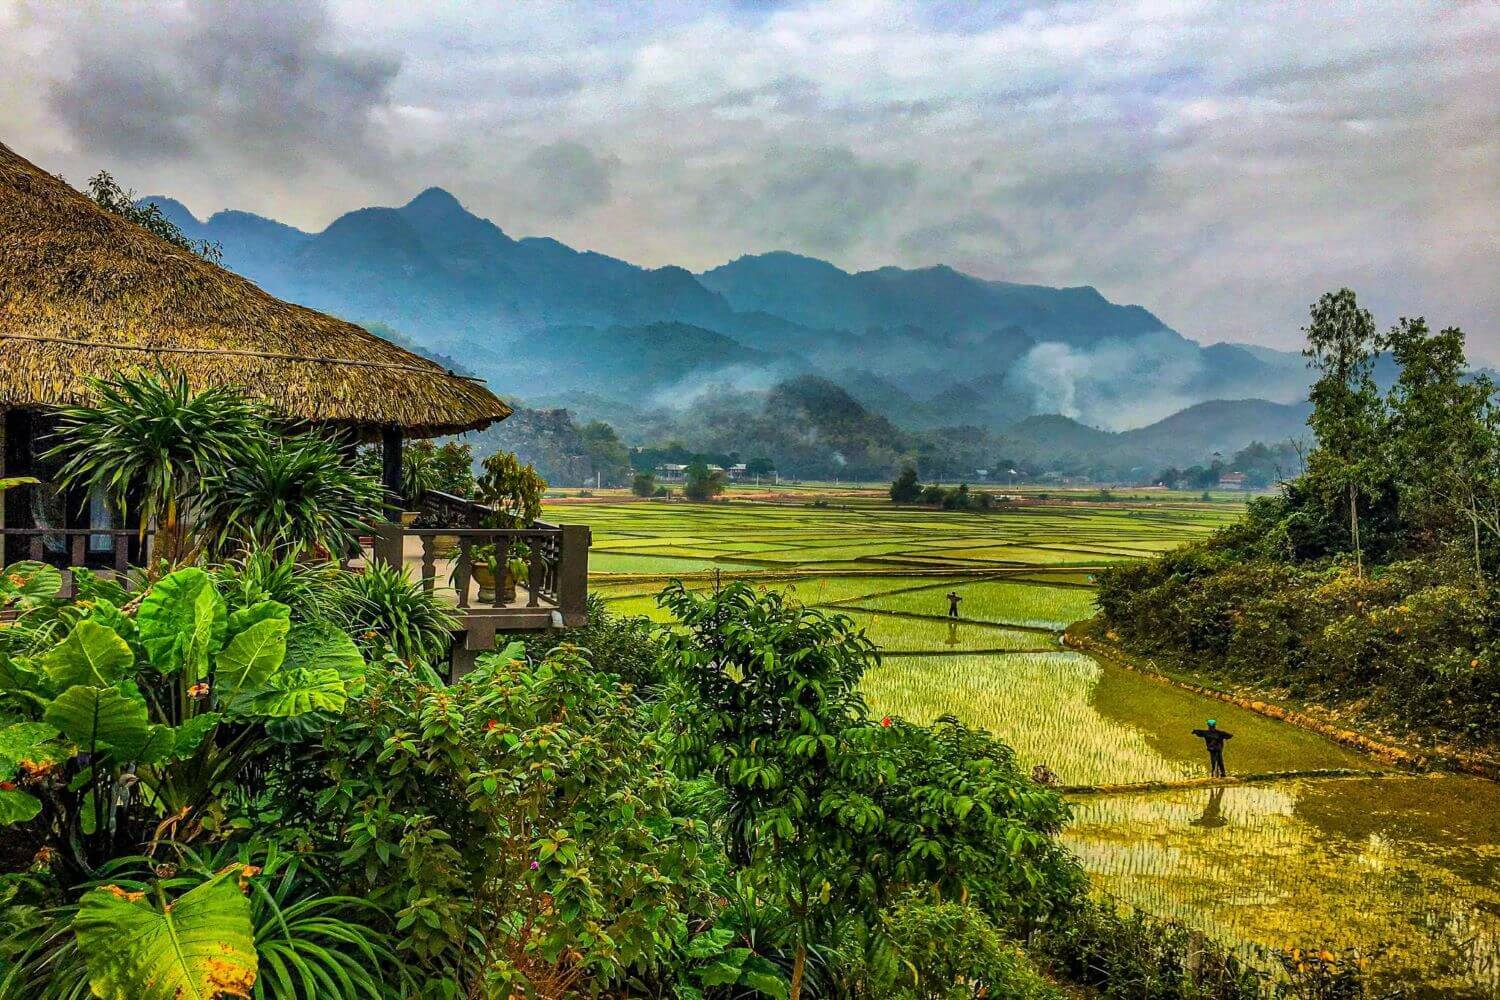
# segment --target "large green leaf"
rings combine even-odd
[[[60,593],[63,583],[61,572],[51,565],[33,561],[20,561],[5,567],[0,577],[0,596],[37,599],[54,598]]]
[[[86,958],[93,995],[107,1000],[215,1000],[222,997],[249,997],[258,970],[250,903],[237,882],[242,870],[237,865],[192,889],[161,910],[136,893],[129,893],[110,885],[84,894],[73,925],[80,953]]]
[[[71,687],[48,705],[44,714],[44,721],[55,727],[87,753],[107,748],[120,760],[130,760],[145,747],[152,735],[146,705],[138,690],[128,681],[122,681],[118,687],[98,688],[79,685]]]
[[[211,577],[202,569],[191,568],[175,571],[157,582],[143,599],[136,618],[141,641],[153,666],[163,673],[171,673],[185,668],[193,682],[205,676],[210,658],[222,644],[227,626],[224,601],[213,585]]]
[[[342,712],[347,699],[347,689],[337,670],[332,668],[284,668],[271,676],[261,688],[243,694],[232,706],[234,712],[245,716],[263,718],[292,718],[316,711]]]
[[[42,666],[57,691],[76,685],[107,687],[124,677],[134,664],[134,655],[125,640],[111,628],[88,619],[79,622],[69,635],[42,658]]]
[[[62,759],[61,748],[54,742],[59,733],[56,728],[44,722],[21,722],[0,728],[0,780],[9,780],[15,776],[23,759],[39,763],[52,763]]]
[[[215,664],[214,682],[216,694],[226,704],[242,691],[259,687],[281,666],[286,657],[289,622],[286,618],[274,617],[260,620],[235,636],[218,655]]]
[[[175,729],[175,744],[173,750],[173,757],[180,760],[190,756],[196,752],[206,736],[215,729],[221,718],[218,713],[207,713],[191,718]]]
[[[366,666],[364,658],[351,637],[337,626],[326,623],[300,623],[293,628],[288,637],[285,667],[289,669],[302,668],[332,668],[344,679],[348,693],[355,694],[362,685]]]
[[[30,794],[16,789],[0,789],[0,827],[29,821],[39,814],[41,809],[41,802]]]
[[[266,600],[232,612],[227,618],[227,632],[231,635],[236,634],[256,623],[264,620],[277,618],[289,620],[291,611],[287,605],[271,600]]]

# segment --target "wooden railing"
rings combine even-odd
[[[132,543],[140,539],[139,549],[148,549],[153,532],[147,531],[144,540],[137,528],[26,528],[4,527],[0,529],[0,551],[10,550],[10,539],[20,539],[23,558],[39,562],[47,562],[69,571],[80,568],[113,570],[115,574],[123,578],[130,568]],[[110,550],[103,553],[89,551],[90,538],[110,538]],[[65,581],[65,593],[71,593],[71,573]]]
[[[420,580],[429,592],[443,585],[451,586],[458,607],[472,616],[508,611],[557,610],[565,627],[581,626],[586,620],[589,528],[579,525],[560,525],[539,521],[520,529],[485,528],[476,524],[492,512],[488,507],[454,496],[433,492],[423,502],[420,521],[443,526],[408,526],[388,521],[374,526],[373,558],[392,566],[403,567],[409,554],[408,538],[414,540]],[[476,550],[491,546],[493,554],[485,561],[497,571],[493,597],[482,603],[473,594]],[[517,581],[526,593],[519,603],[504,588],[504,572],[517,552],[526,567],[525,580]],[[439,583],[439,562],[452,563],[445,582]],[[453,548],[443,553],[443,541]]]

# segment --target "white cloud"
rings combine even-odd
[[[398,201],[438,183],[515,234],[541,233],[645,263],[707,267],[742,253],[782,248],[824,255],[849,268],[944,261],[991,278],[1097,287],[1116,300],[1143,303],[1191,337],[1292,344],[1312,299],[1328,287],[1351,284],[1386,318],[1416,313],[1465,326],[1493,359],[1500,355],[1500,5],[1383,1],[1277,5],[1167,0],[1065,0],[1022,7],[855,0],[792,5],[355,3],[237,6],[229,17],[171,3],[69,6],[0,0],[0,76],[13,98],[0,107],[0,138],[75,180],[103,165],[139,189],[175,194],[201,214],[232,204],[315,229],[349,208]],[[548,174],[565,179],[554,191],[536,186]]]

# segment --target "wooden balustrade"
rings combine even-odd
[[[588,527],[537,522],[528,528],[508,529],[474,527],[417,527],[388,522],[375,525],[372,558],[399,568],[414,554],[422,587],[430,591],[441,587],[439,563],[451,563],[446,585],[451,586],[457,606],[468,618],[514,612],[557,610],[565,627],[575,627],[586,622]],[[484,560],[495,570],[493,597],[481,603],[473,593],[477,550],[488,548],[493,553]],[[515,583],[526,591],[524,600],[513,599],[504,588],[504,577],[513,553],[524,546],[525,576]],[[440,540],[451,539],[456,546],[447,558],[440,550]]]
[[[52,564],[65,571],[65,594],[72,594],[72,569],[110,570],[123,579],[131,566],[132,547],[140,539],[137,551],[149,550],[149,541],[153,533],[148,531],[142,540],[140,530],[131,528],[106,528],[0,527],[0,550],[10,550],[10,540],[19,540],[24,559]],[[106,538],[110,540],[109,548],[103,551],[89,549],[90,538]]]

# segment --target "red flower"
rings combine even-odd
[[[11,781],[0,781],[0,791],[11,791],[16,789],[16,784]]]
[[[891,727],[893,723],[891,717],[887,716],[881,720],[881,726],[887,728]]]
[[[491,719],[485,724],[484,729],[485,732],[489,732],[494,730],[498,724],[496,720]]]

